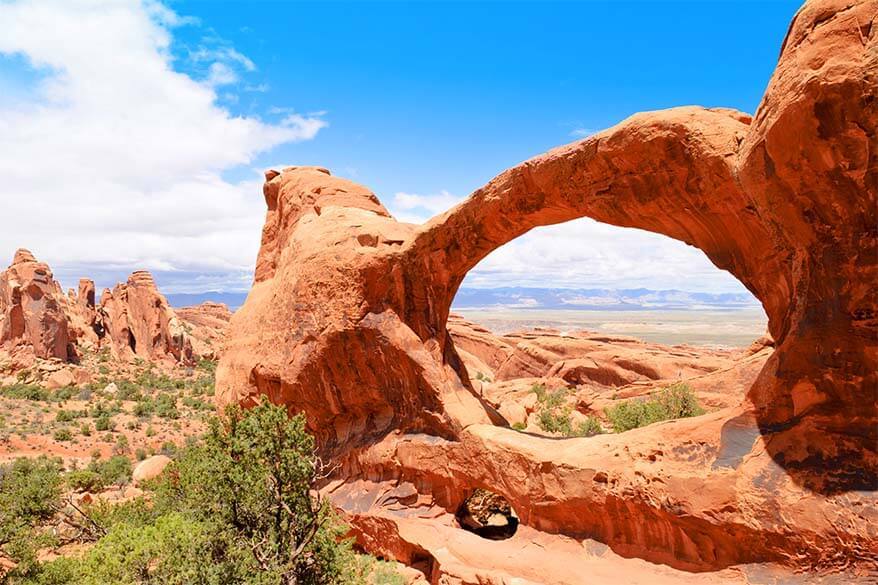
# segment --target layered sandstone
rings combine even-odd
[[[225,337],[226,330],[233,314],[225,304],[212,302],[205,302],[199,305],[175,309],[175,312],[186,328],[192,345],[194,355],[210,359],[218,359]]]
[[[218,369],[219,400],[249,404],[268,399],[304,412],[324,451],[343,460],[336,502],[360,523],[364,543],[418,512],[422,500],[451,515],[474,488],[488,488],[508,498],[527,528],[605,542],[614,552],[702,572],[744,563],[776,562],[807,570],[878,563],[876,500],[878,461],[878,287],[878,167],[876,141],[878,121],[878,1],[817,0],[806,4],[794,18],[766,95],[754,117],[728,109],[685,107],[636,115],[603,132],[524,162],[500,175],[455,208],[420,227],[395,221],[370,190],[315,167],[293,167],[267,173],[264,194],[268,208],[253,290],[231,322],[227,350]],[[451,301],[468,271],[493,250],[533,228],[581,217],[658,232],[702,249],[715,265],[733,274],[762,302],[776,346],[742,403],[694,419],[661,424],[613,436],[559,440],[513,432],[475,389],[447,326]],[[585,363],[553,371],[608,386],[646,376],[643,363],[602,355],[596,369]],[[502,347],[468,354],[489,367],[516,354]],[[387,509],[369,496],[407,485],[414,489]],[[544,348],[535,345],[515,371],[548,364]],[[436,567],[443,549],[424,542],[412,548]],[[345,486],[364,478],[376,485],[353,497]],[[404,554],[402,530],[385,545]],[[490,582],[490,575],[476,575],[457,582]]]

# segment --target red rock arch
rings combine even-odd
[[[806,4],[794,19],[766,94],[754,118],[730,110],[689,107],[636,115],[609,130],[525,162],[501,174],[459,206],[421,226],[398,223],[368,189],[310,166],[267,172],[264,191],[268,208],[254,285],[244,306],[232,318],[226,350],[217,370],[218,402],[251,404],[266,398],[304,412],[323,449],[343,462],[340,474],[377,481],[407,481],[451,510],[468,489],[484,486],[507,497],[527,525],[551,532],[592,536],[625,554],[699,570],[743,562],[784,559],[792,563],[824,563],[827,546],[848,559],[877,555],[868,517],[856,511],[874,509],[878,464],[878,200],[878,1],[820,0]],[[532,228],[585,216],[609,223],[655,231],[699,247],[719,267],[735,275],[763,303],[777,348],[754,386],[741,416],[756,416],[764,436],[753,447],[746,468],[716,468],[709,457],[656,461],[645,456],[665,438],[645,432],[557,443],[493,426],[500,420],[473,392],[446,328],[450,304],[467,271],[491,251]],[[666,427],[677,439],[715,445],[718,435],[741,421],[716,414]],[[843,500],[802,496],[801,486],[827,494],[848,491]],[[625,471],[651,461],[637,478]],[[807,515],[807,530],[796,522]]]

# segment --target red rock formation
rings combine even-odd
[[[122,358],[137,356],[147,360],[171,358],[181,362],[190,362],[193,358],[191,343],[181,323],[163,295],[158,290],[150,273],[145,271],[135,271],[128,279],[127,283],[120,283],[111,290],[105,289],[101,297],[99,311],[106,335],[115,354]]]
[[[815,0],[804,5],[793,22],[767,93],[754,118],[732,110],[685,107],[636,115],[603,132],[522,163],[498,176],[460,205],[420,227],[396,222],[369,190],[310,166],[267,172],[264,192],[268,208],[253,290],[231,322],[228,349],[218,368],[219,400],[249,404],[267,398],[305,413],[324,450],[344,459],[343,476],[396,485],[407,481],[449,513],[477,486],[496,491],[511,501],[525,525],[545,531],[598,538],[618,553],[696,570],[716,569],[739,563],[777,561],[803,568],[839,566],[860,561],[878,563],[876,519],[878,400],[878,231],[878,150],[875,139],[878,122],[878,1]],[[732,273],[762,301],[777,348],[749,394],[753,404],[610,437],[554,441],[493,426],[497,414],[477,396],[446,326],[451,302],[466,273],[490,252],[531,229],[585,216],[612,224],[656,231],[702,249],[715,265]],[[363,502],[339,495],[338,505],[354,515]],[[373,520],[403,513],[370,511]]]
[[[20,249],[16,253],[10,268],[0,274],[0,346],[10,349],[18,344],[30,346],[37,358],[75,359],[75,352],[71,344],[63,307],[65,298],[48,265],[37,261],[29,250]]]
[[[194,355],[211,359],[218,359],[232,313],[226,305],[213,302],[205,302],[196,306],[180,308],[175,310],[176,314],[184,324],[192,344]]]
[[[731,365],[740,352],[735,350],[714,350],[703,348],[670,347],[655,343],[649,343],[630,337],[584,332],[575,332],[563,335],[558,332],[544,329],[496,336],[482,327],[452,314],[447,324],[456,349],[462,355],[471,378],[478,372],[495,381],[529,377],[559,377],[571,385],[592,384],[619,387],[638,381],[682,379],[711,372]],[[475,357],[485,365],[480,369],[470,370],[467,356]]]

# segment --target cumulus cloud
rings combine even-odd
[[[635,229],[618,227],[584,218],[558,225],[537,228],[496,250],[482,261],[468,275],[463,286],[488,288],[499,286],[529,286],[543,288],[645,288],[659,290],[676,289],[694,292],[747,292],[741,283],[730,274],[715,267],[700,250],[662,235]]]
[[[444,189],[437,193],[425,195],[402,192],[396,193],[389,208],[399,220],[414,223],[421,223],[433,216],[450,208],[462,201],[463,197],[453,195]]]
[[[251,162],[255,156],[283,143],[313,139],[326,123],[320,115],[288,114],[278,123],[234,115],[219,105],[216,87],[237,83],[241,74],[256,69],[254,62],[228,46],[197,50],[191,61],[203,63],[203,76],[176,71],[171,53],[173,27],[192,22],[154,1],[49,0],[0,2],[0,57],[23,60],[35,73],[30,87],[18,88],[0,103],[0,185],[5,228],[0,233],[0,263],[10,260],[16,247],[28,247],[63,276],[120,273],[139,268],[182,274],[203,274],[206,281],[240,282],[245,289],[254,263],[264,211],[259,178],[235,183],[222,178],[225,171]]]

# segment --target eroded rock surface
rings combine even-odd
[[[126,282],[118,284],[111,290],[105,289],[101,297],[99,311],[102,316],[108,339],[111,343],[114,352],[120,357],[138,356],[148,360],[171,356],[178,361],[192,361],[191,343],[181,323],[163,295],[158,290],[151,274],[145,271],[135,271]]]
[[[12,263],[6,271],[0,273],[0,346],[10,350],[18,346],[30,348],[36,357],[61,359],[66,361],[75,357],[75,351],[71,344],[64,307],[65,298],[48,265],[37,261],[30,251],[21,249],[16,252]]]
[[[386,508],[336,486],[337,505],[362,521],[361,538],[376,545],[381,530],[389,551],[419,551],[412,562],[441,563],[442,546],[404,546],[390,526],[424,501],[451,515],[473,488],[486,488],[509,499],[526,528],[604,542],[616,553],[699,572],[768,561],[811,571],[877,565],[878,333],[878,167],[876,141],[878,121],[878,2],[809,1],[794,18],[766,95],[754,117],[733,110],[685,107],[636,115],[603,132],[531,159],[501,174],[454,209],[420,226],[396,222],[370,190],[311,166],[267,172],[264,193],[268,208],[253,290],[231,322],[227,350],[217,370],[220,403],[253,404],[265,398],[304,412],[324,451],[342,461],[342,487],[363,478],[394,491],[407,484],[415,489]],[[763,303],[775,347],[744,402],[694,419],[660,424],[619,435],[560,440],[514,432],[477,392],[447,326],[451,302],[466,273],[493,250],[533,228],[586,216],[608,223],[654,231],[698,247],[719,267],[735,275]],[[605,354],[595,370],[585,362],[551,372],[607,385],[638,382],[630,376],[652,377],[643,362],[625,364]],[[471,349],[465,351],[485,365],[510,359],[508,348]],[[535,346],[515,371],[548,364],[545,347]],[[498,582],[460,570],[454,583]],[[661,378],[665,363],[651,365]]]
[[[218,359],[224,341],[227,328],[231,319],[232,313],[225,304],[212,302],[205,302],[200,305],[175,309],[176,314],[183,322],[191,341],[194,355],[211,359]]]
[[[127,361],[139,358],[156,363],[161,362],[190,364],[197,358],[217,359],[231,314],[227,307],[212,302],[181,310],[186,319],[181,318],[158,289],[149,272],[135,271],[126,282],[104,290],[99,300],[96,299],[94,281],[84,278],[79,281],[78,290],[64,294],[47,264],[37,261],[28,250],[19,250],[9,268],[0,273],[0,350],[4,357],[4,373],[13,374],[33,367],[36,360],[53,360],[75,364],[84,354],[108,351],[116,359]]]

